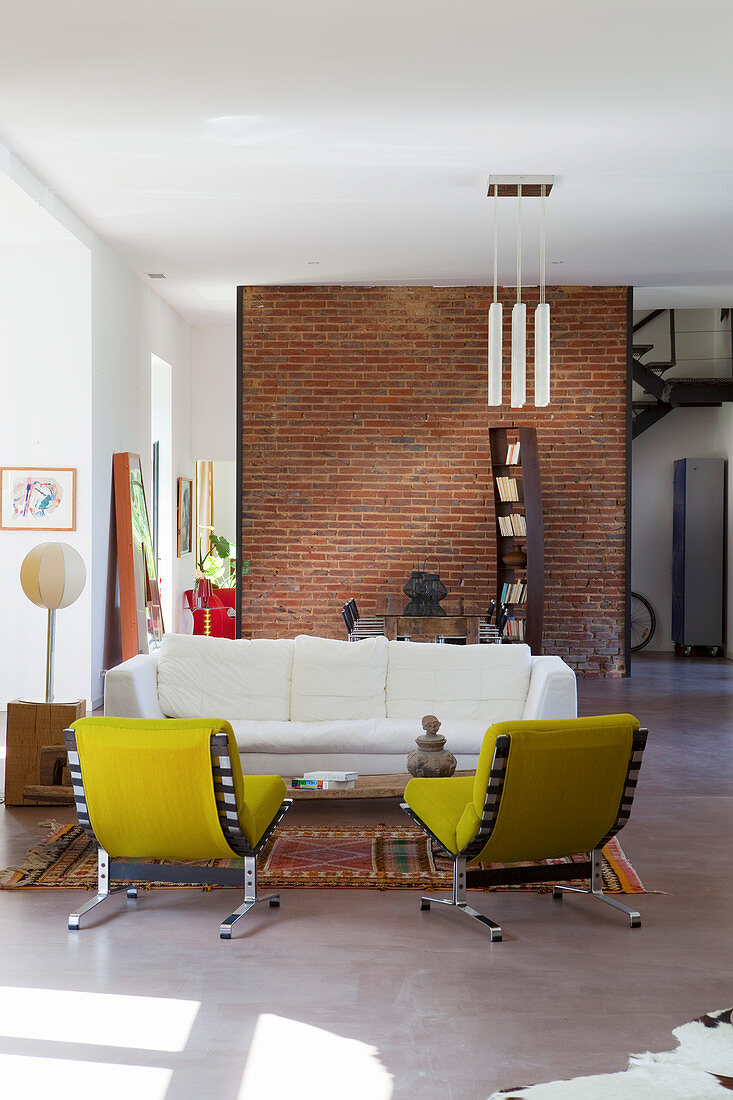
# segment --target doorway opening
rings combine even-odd
[[[151,453],[153,457],[153,470],[151,512],[154,543],[164,625],[170,631],[174,629],[173,583],[176,548],[175,500],[172,458],[172,367],[156,355],[151,355]]]

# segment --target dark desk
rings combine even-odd
[[[477,614],[466,614],[454,616],[406,616],[399,614],[384,613],[385,635],[389,640],[396,640],[398,636],[428,641],[434,641],[437,636],[450,636],[465,637],[467,644],[478,644],[478,624],[485,615]]]

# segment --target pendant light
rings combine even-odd
[[[535,312],[535,407],[546,407],[550,400],[550,323],[549,304],[545,301],[546,289],[546,215],[545,210],[546,184],[541,184],[541,195],[540,265],[539,302]]]
[[[517,192],[517,243],[516,260],[517,282],[517,300],[512,310],[511,386],[510,397],[511,408],[520,408],[524,406],[526,397],[526,306],[521,299],[521,268],[522,234],[521,206],[522,200],[522,183],[519,182]]]
[[[540,197],[542,201],[539,260],[539,303],[536,309],[534,333],[535,407],[546,407],[550,402],[550,326],[549,305],[546,301],[546,228],[545,199],[553,188],[554,176],[490,176],[489,181],[489,194],[494,196],[494,290],[488,320],[488,406],[502,405],[502,307],[498,299],[498,238],[497,197],[517,196],[516,284],[517,290],[516,302],[512,309],[511,367],[510,402],[512,408],[523,408],[526,402],[526,379],[527,363],[526,338],[527,332],[526,305],[522,300],[522,198]]]
[[[503,316],[502,305],[498,300],[498,229],[497,210],[498,186],[494,185],[493,206],[493,299],[488,316],[488,406],[500,406],[502,402],[502,352]]]

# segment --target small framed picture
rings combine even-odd
[[[178,478],[178,512],[177,535],[177,556],[180,557],[192,551],[192,523],[193,501],[193,479]]]
[[[0,471],[0,528],[7,530],[62,531],[76,530],[76,468],[2,467]]]

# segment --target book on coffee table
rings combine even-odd
[[[353,781],[358,778],[358,773],[354,771],[328,771],[321,770],[319,771],[311,771],[304,774],[303,778],[339,782],[344,782]]]
[[[291,787],[297,789],[342,789],[353,788],[359,773],[353,772],[325,771],[306,772],[303,777],[296,777],[291,780]]]

